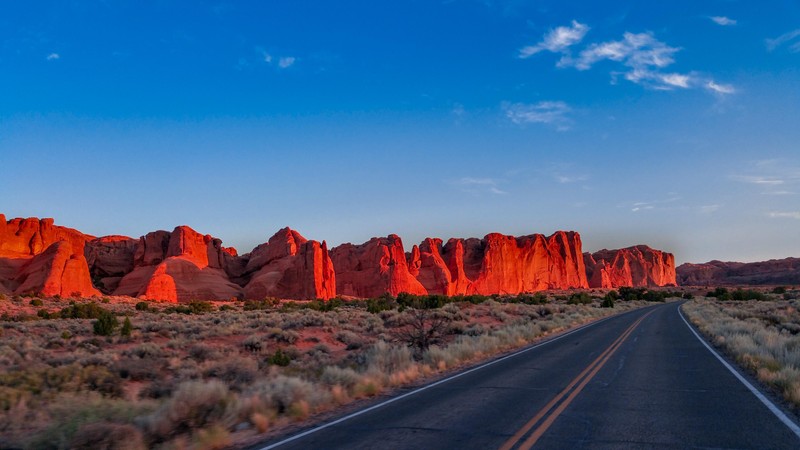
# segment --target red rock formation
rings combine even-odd
[[[97,283],[97,287],[104,293],[111,293],[117,288],[120,280],[134,269],[134,255],[138,240],[123,236],[107,236],[94,239],[86,243],[85,254],[92,278]]]
[[[558,232],[549,237],[537,234],[519,237],[491,233],[482,239],[450,239],[443,248],[439,239],[427,239],[420,247],[420,268],[417,277],[429,292],[451,295],[464,294],[514,294],[551,289],[562,289],[588,287],[581,252],[580,236],[574,232]]]
[[[385,293],[396,295],[402,292],[422,295],[428,292],[410,272],[401,240],[397,235],[391,235],[385,238],[374,238],[361,245],[344,244],[331,249],[330,256],[335,270],[336,286],[336,292],[340,295],[366,298],[379,296]]]
[[[46,296],[52,296],[56,295],[65,296],[79,295],[84,297],[101,295],[92,285],[87,263],[82,253],[75,253],[71,244],[67,241],[59,241],[52,244],[43,252],[35,256],[22,266],[16,281],[19,285],[16,290],[17,293],[40,293]]]
[[[309,241],[298,233],[286,227],[271,237],[267,244],[259,246],[251,253],[246,269],[252,272],[252,276],[244,291],[245,297],[252,299],[262,299],[268,297],[299,299],[328,299],[336,296],[336,278],[326,242]]]
[[[701,264],[686,263],[676,268],[678,282],[682,285],[705,286],[734,285],[795,285],[800,284],[800,258],[775,259],[767,261],[749,263],[713,261]]]
[[[207,235],[202,235],[187,226],[178,226],[172,232],[160,231],[152,232],[140,238],[134,253],[134,269],[122,278],[114,292],[115,295],[125,295],[155,300],[178,302],[197,300],[226,300],[242,297],[242,288],[231,281],[223,267],[234,251],[230,251],[221,246],[219,240]]]
[[[39,219],[35,218],[17,218],[7,221],[4,215],[0,213],[0,257],[32,256],[43,252],[54,243],[65,240],[71,244],[74,252],[83,252],[84,242],[95,238],[70,228],[54,225],[54,219],[50,218]]]
[[[54,219],[18,218],[6,221],[5,216],[0,213],[0,291],[7,293],[41,293],[45,295],[69,295],[76,293],[85,296],[100,295],[92,286],[87,263],[84,257],[84,243],[94,237],[69,228],[54,225]]]
[[[602,250],[593,254],[584,253],[584,261],[590,288],[614,288],[623,286],[638,287],[648,287],[676,285],[676,272],[674,258],[672,254],[653,249],[645,245],[640,245],[627,248],[612,250]]]

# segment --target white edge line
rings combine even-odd
[[[755,387],[747,380],[733,367],[718,354],[694,329],[686,319],[682,313],[679,305],[678,310],[679,315],[690,330],[701,343],[744,385],[782,422],[800,439],[800,427],[793,421],[770,400],[759,390]]]
[[[644,308],[640,308],[634,310],[619,314],[612,315],[584,325],[534,345],[497,359],[488,362],[427,385],[421,387],[414,390],[361,410],[355,412],[335,420],[297,434],[273,444],[263,447],[261,447],[257,450],[270,450],[351,419],[371,411],[439,385],[473,372],[514,357],[556,341],[587,328],[608,320],[617,317],[636,311],[640,311]]]

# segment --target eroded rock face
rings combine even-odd
[[[251,253],[246,268],[253,275],[244,290],[245,298],[260,299],[267,297],[298,299],[329,299],[336,296],[336,277],[326,243],[307,240],[297,232],[287,227],[279,231],[271,237],[267,244],[260,245]]]
[[[134,255],[138,240],[123,236],[105,236],[88,241],[84,251],[89,267],[91,276],[95,283],[96,287],[105,293],[112,293],[118,286],[120,280],[134,269]]]
[[[787,285],[800,284],[800,258],[775,259],[766,261],[749,263],[713,261],[700,264],[684,263],[676,269],[678,282],[682,285],[697,286],[742,285]]]
[[[587,253],[583,254],[590,288],[615,288],[624,286],[641,287],[673,286],[677,284],[674,258],[673,254],[650,248],[645,245],[640,245],[622,249],[610,250],[602,250],[593,254]]]
[[[396,234],[383,238],[373,238],[361,245],[344,244],[331,249],[330,254],[335,271],[336,283],[336,292],[340,295],[359,297],[376,297],[386,293],[396,295],[402,292],[421,295],[428,293],[422,284],[411,274],[401,240]]]
[[[133,270],[125,274],[114,291],[114,295],[125,295],[160,301],[181,302],[196,300],[228,300],[242,297],[243,293],[242,288],[229,279],[229,275],[224,268],[229,266],[236,271],[241,265],[230,262],[235,258],[235,252],[221,246],[221,241],[209,235],[203,235],[187,226],[178,226],[172,232],[158,231],[149,233],[138,240],[133,253]]]
[[[99,291],[92,286],[87,261],[82,253],[75,253],[71,244],[67,241],[59,241],[52,244],[43,252],[36,255],[21,267],[20,271],[15,280],[19,284],[15,291],[17,293],[39,293],[46,296],[71,296],[75,295],[85,297],[101,295]]]
[[[470,294],[514,294],[552,289],[562,289],[588,287],[581,252],[580,236],[573,232],[558,232],[548,237],[539,234],[517,237],[493,233],[481,239],[450,239],[443,247],[440,239],[426,239],[419,247],[419,269],[417,277],[429,292],[449,295]]]
[[[54,219],[50,218],[39,219],[35,218],[17,218],[7,221],[4,215],[0,213],[0,257],[12,257],[37,255],[43,252],[54,243],[61,241],[69,242],[75,253],[83,252],[84,242],[95,238],[70,228],[54,225]]]
[[[40,293],[44,295],[55,295],[68,296],[73,295],[92,296],[101,294],[92,285],[87,263],[84,257],[84,244],[94,237],[81,233],[73,229],[54,225],[54,219],[18,218],[6,221],[5,216],[0,213],[0,290],[4,293]]]

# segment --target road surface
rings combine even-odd
[[[650,307],[616,316],[418,391],[409,391],[390,401],[316,428],[275,440],[253,448],[311,449],[431,449],[610,448],[739,448],[800,449],[798,430],[782,422],[704,346],[679,315],[677,302]]]

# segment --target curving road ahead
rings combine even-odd
[[[253,448],[310,449],[423,449],[628,448],[739,448],[800,449],[800,428],[790,420],[775,414],[706,348],[678,313],[679,304],[671,303],[641,309],[603,320],[483,366],[396,397],[324,425]]]

